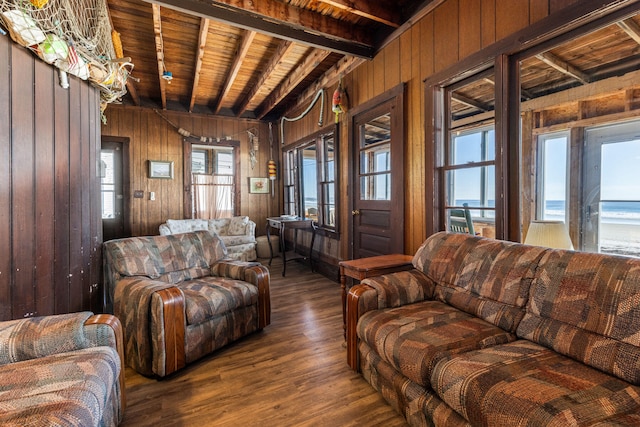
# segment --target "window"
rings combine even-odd
[[[538,174],[539,178],[537,182],[538,188],[537,192],[538,196],[536,210],[538,219],[563,221],[568,225],[567,194],[568,164],[569,132],[560,132],[540,135],[538,139]]]
[[[332,231],[336,231],[336,215],[337,211],[336,192],[336,145],[334,127],[328,132],[321,132],[294,144],[283,152],[284,199],[285,213],[291,215],[295,215],[316,221],[319,227]]]
[[[453,210],[468,209],[472,220],[474,233],[487,237],[496,237],[496,185],[496,153],[497,145],[495,127],[495,83],[494,69],[487,63],[487,68],[477,70],[475,74],[469,75],[440,88],[433,93],[442,101],[434,104],[434,115],[439,118],[442,132],[435,142],[434,155],[427,161],[434,166],[435,178],[431,187],[427,182],[427,191],[434,189],[432,224],[435,230],[451,230],[450,218]]]
[[[495,219],[495,134],[493,126],[456,131],[452,132],[447,152],[445,170],[446,201],[447,219],[449,210],[469,207],[473,219],[490,224]]]
[[[192,190],[192,218],[208,219],[230,217],[234,216],[236,207],[236,181],[235,152],[234,147],[220,146],[204,146],[194,145],[191,152]]]

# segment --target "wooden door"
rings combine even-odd
[[[404,154],[403,139],[403,118],[402,97],[401,92],[396,96],[387,99],[373,107],[354,115],[352,123],[353,170],[352,181],[353,194],[351,215],[352,221],[352,254],[354,259],[379,255],[404,252],[404,181],[403,160]]]

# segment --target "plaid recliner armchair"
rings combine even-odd
[[[124,324],[126,363],[142,375],[163,377],[243,336],[262,329],[270,323],[269,271],[257,262],[244,262],[225,259],[224,245],[218,237],[205,230],[174,235],[137,237],[109,241],[104,244],[105,286],[107,293],[107,306]]]

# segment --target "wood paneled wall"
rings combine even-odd
[[[361,104],[390,89],[402,82],[406,82],[405,111],[405,253],[413,254],[426,237],[426,221],[424,188],[425,180],[425,114],[423,81],[434,73],[444,70],[469,56],[555,12],[578,1],[576,0],[448,0],[419,20],[399,37],[388,44],[373,60],[365,62],[343,78],[343,85],[347,92],[350,107]],[[285,142],[290,143],[318,130],[317,124],[320,106],[316,105],[303,120],[285,125]],[[351,145],[348,139],[347,118],[343,115],[340,119],[341,123],[340,142],[340,176],[348,176],[348,159]],[[348,206],[349,184],[343,180],[338,193],[340,198],[340,227],[346,231],[349,217],[344,206]],[[342,232],[340,239],[339,259],[345,259],[348,255],[349,236]],[[289,116],[296,116],[307,107],[309,103],[303,103]],[[325,108],[325,120],[334,120],[331,110]],[[326,89],[329,96],[336,86]]]
[[[257,225],[256,234],[260,235],[265,234],[266,216],[280,215],[280,191],[276,191],[273,199],[270,194],[250,194],[248,190],[248,177],[268,177],[267,163],[270,158],[269,133],[268,124],[260,121],[171,112],[137,107],[112,105],[106,109],[107,124],[102,127],[102,136],[128,137],[130,141],[130,187],[131,201],[130,227],[132,235],[157,235],[159,225],[169,219],[184,219],[183,206],[185,194],[183,175],[183,136],[178,133],[176,127],[185,129],[194,135],[225,139],[227,137],[240,141],[240,214],[249,216]],[[148,160],[174,161],[174,179],[148,179]],[[251,167],[249,153],[250,149],[247,130],[257,135],[259,140],[259,150],[255,167]],[[274,125],[273,131],[274,145],[273,158],[278,160],[277,129]],[[135,190],[144,190],[144,198],[132,198]],[[155,192],[155,200],[149,200],[149,192]]]
[[[101,307],[101,247],[102,235],[99,184],[97,164],[100,147],[100,131],[99,92],[87,83],[70,76],[70,88],[64,89],[59,85],[57,70],[41,61],[28,51],[12,42],[9,37],[0,35],[0,61],[3,71],[0,75],[0,320],[93,309],[99,311]]]

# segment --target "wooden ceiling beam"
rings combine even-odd
[[[207,18],[245,29],[335,52],[367,58],[372,58],[374,54],[374,35],[358,26],[329,17],[313,11],[296,7],[286,3],[274,0],[247,1],[241,0],[144,0],[145,2],[162,5],[173,9]]]
[[[548,65],[554,68],[562,73],[571,77],[579,81],[583,84],[588,84],[591,80],[590,76],[581,70],[574,66],[561,59],[550,52],[545,52],[540,54],[536,55],[536,59],[537,58]]]
[[[235,113],[239,117],[243,114],[256,96],[267,80],[281,63],[283,59],[292,51],[296,44],[288,40],[282,40],[261,75],[253,86],[251,90]]]
[[[133,83],[131,77],[129,77],[126,82],[126,87],[129,94],[132,99],[135,106],[140,106],[140,99]]]
[[[152,4],[154,30],[156,51],[158,70],[158,75],[161,95],[162,109],[166,110],[167,106],[166,93],[166,87],[167,81],[163,78],[164,68],[164,58],[162,37],[161,30],[161,21],[160,6],[156,4]]]
[[[402,18],[398,9],[399,8],[386,7],[378,2],[367,1],[363,0],[320,0],[321,2],[331,6],[374,21],[379,22],[394,28],[398,28],[402,22]]]
[[[295,68],[287,77],[266,99],[260,109],[256,109],[256,114],[257,118],[261,119],[289,94],[292,90],[324,60],[331,52],[319,49],[312,49],[311,53],[305,56],[301,63],[295,67]]]
[[[195,67],[192,90],[191,98],[189,106],[189,112],[192,112],[195,104],[197,92],[202,66],[202,61],[204,54],[209,25],[209,20],[205,18],[201,18],[200,27],[198,41],[198,45],[196,55]]]
[[[631,18],[630,18],[617,22],[617,25],[631,38],[637,43],[640,44],[640,26]]]
[[[527,100],[534,98],[534,96],[529,91],[524,88],[520,88],[521,93],[521,97]],[[483,80],[488,83],[494,86],[495,88],[495,82],[492,78],[488,77],[484,77]]]
[[[452,99],[456,101],[466,105],[470,107],[478,109],[484,112],[491,111],[493,108],[483,103],[467,97],[459,93],[453,93],[451,96]]]
[[[236,53],[234,61],[228,74],[222,89],[221,93],[218,98],[215,106],[213,110],[214,114],[218,114],[220,111],[222,103],[228,94],[237,76],[241,66],[245,59],[251,45],[256,35],[256,31],[246,31],[240,46]]]

